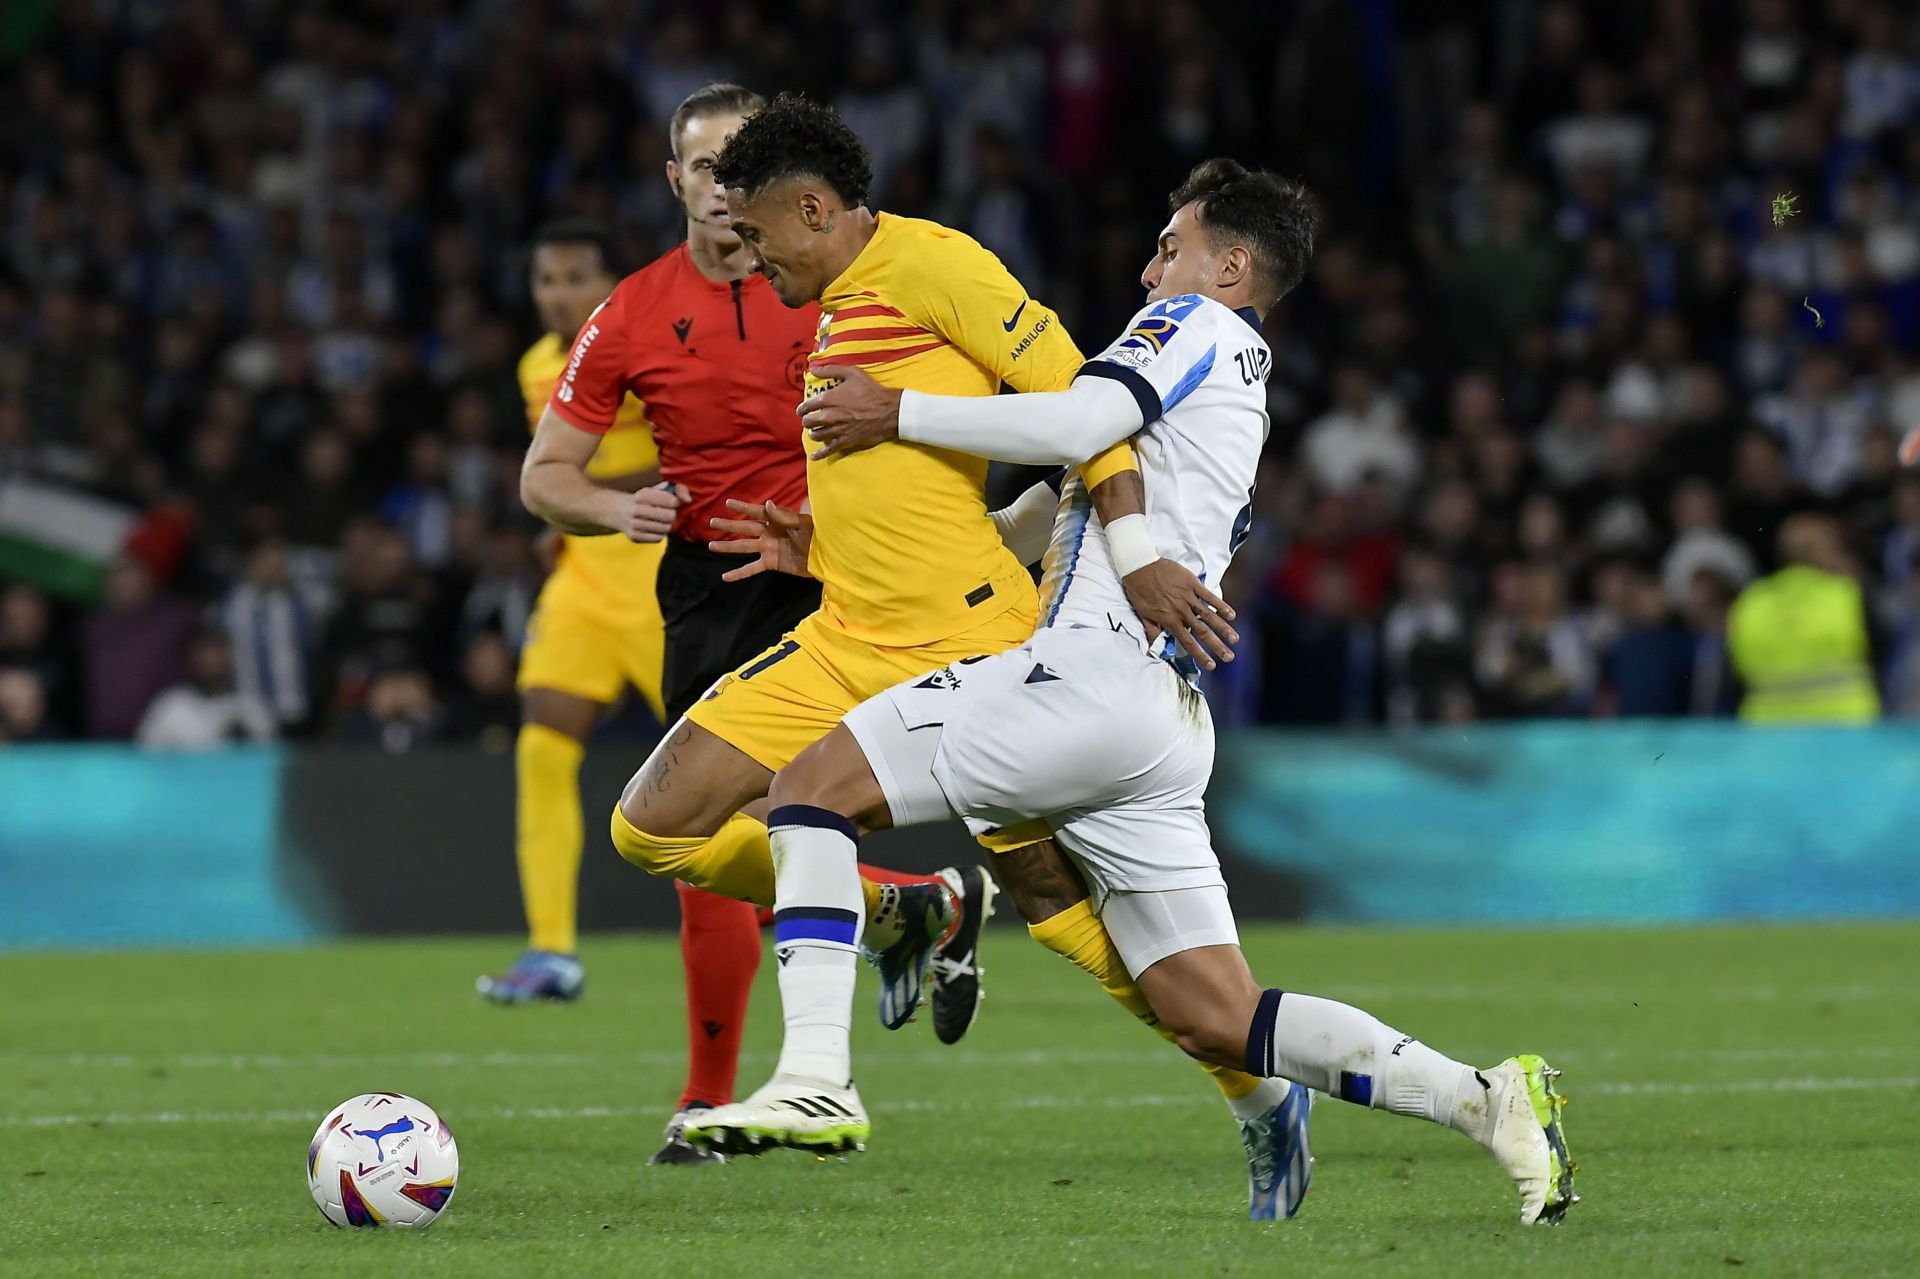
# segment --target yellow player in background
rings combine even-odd
[[[529,930],[529,949],[505,974],[480,978],[479,991],[497,1003],[576,998],[583,987],[583,968],[575,954],[579,870],[584,836],[578,773],[586,739],[604,712],[631,686],[662,719],[663,623],[654,585],[665,543],[610,536],[559,535],[557,561],[543,588],[531,621],[517,681],[523,704],[523,723],[517,742],[517,857]],[[524,354],[517,371],[530,427],[537,423],[567,365],[574,337],[619,280],[610,232],[591,222],[568,220],[546,226],[535,239],[530,272],[534,305],[549,331]],[[659,479],[656,448],[640,402],[629,395],[587,469],[597,484],[629,493],[651,488]],[[672,511],[663,509],[661,534]]]

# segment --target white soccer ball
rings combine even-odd
[[[326,1218],[339,1227],[387,1227],[424,1229],[441,1215],[455,1192],[459,1154],[452,1134],[434,1110],[421,1101],[399,1093],[379,1092],[352,1097],[329,1113],[316,1132],[308,1153],[307,1168],[312,1196]]]

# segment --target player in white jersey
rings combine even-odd
[[[1247,533],[1256,465],[1268,431],[1264,384],[1272,356],[1259,331],[1264,314],[1303,275],[1314,218],[1301,188],[1225,160],[1201,165],[1171,201],[1175,211],[1144,274],[1150,303],[1065,392],[965,399],[888,391],[857,378],[809,403],[808,427],[826,452],[895,439],[1012,461],[1072,465],[1131,435],[1145,486],[1145,512],[1103,526],[1076,480],[1059,501],[1045,567],[1042,628],[1021,648],[956,664],[872,698],[775,778],[771,819],[779,910],[842,910],[861,903],[855,863],[857,831],[961,816],[974,830],[1042,818],[1085,874],[1101,918],[1145,996],[1192,1056],[1291,1081],[1302,1113],[1305,1089],[1446,1124],[1484,1145],[1519,1187],[1522,1221],[1557,1221],[1575,1200],[1551,1068],[1531,1054],[1477,1072],[1346,1004],[1257,985],[1246,965],[1203,813],[1214,736],[1192,662],[1138,621],[1124,579],[1162,556],[1216,583]],[[818,1149],[820,1132],[863,1139],[869,1125],[850,1079],[848,990],[823,981],[821,997],[783,980],[788,1036],[774,1080],[744,1102],[709,1113],[687,1138],[741,1151],[786,1144]],[[1305,1189],[1305,1141],[1287,1178]]]

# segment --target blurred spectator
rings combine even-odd
[[[1580,488],[1597,477],[1604,459],[1600,418],[1601,398],[1591,382],[1577,377],[1563,382],[1554,401],[1553,410],[1536,437],[1535,454],[1544,476],[1554,487],[1563,491]]]
[[[1602,672],[1612,713],[1624,717],[1682,716],[1689,713],[1694,648],[1692,637],[1673,614],[1673,606],[1662,583],[1651,574],[1633,571],[1626,594],[1627,610],[1625,627],[1604,656]]]
[[[277,736],[277,723],[266,702],[234,687],[232,650],[224,633],[205,630],[194,638],[187,655],[187,680],[161,693],[147,710],[136,733],[136,741],[144,748],[162,750],[203,750],[243,741],[264,742]]]
[[[123,558],[110,568],[99,610],[81,624],[80,646],[84,673],[86,735],[93,738],[124,739],[131,737],[156,694],[183,679],[187,646],[196,628],[196,609],[187,602],[158,590],[147,567],[137,559]]]
[[[1046,278],[1047,263],[1057,259],[1053,249],[1053,230],[1048,216],[1055,203],[1020,171],[1021,158],[1011,137],[997,125],[985,124],[976,131],[973,140],[973,179],[964,197],[955,204],[953,221],[971,228],[975,237],[1036,293],[1055,295]]]
[[[1675,536],[1662,562],[1661,582],[1672,608],[1684,608],[1692,597],[1696,575],[1706,571],[1737,589],[1746,585],[1755,574],[1754,560],[1745,545],[1724,531],[1719,495],[1712,485],[1703,479],[1689,479],[1676,488],[1671,501],[1671,527]]]
[[[373,746],[391,754],[407,753],[440,737],[445,712],[435,697],[433,684],[427,673],[417,666],[403,665],[375,673],[368,683],[365,698],[348,713],[343,722],[341,738],[348,743]]]
[[[1920,573],[1909,572],[1889,610],[1892,621],[1887,681],[1887,706],[1891,713],[1904,717],[1920,717]]]
[[[36,672],[29,668],[14,666],[0,666],[0,744],[33,742],[51,737],[47,718],[48,700],[45,688]]]
[[[321,654],[326,683],[337,706],[353,707],[367,698],[378,671],[423,669],[431,659],[436,636],[429,588],[414,570],[404,538],[396,531],[376,524],[360,523],[343,539],[345,593],[322,639]],[[396,702],[406,702],[408,698],[396,692]]]
[[[1901,608],[1920,561],[1920,475],[1905,474],[1894,484],[1889,524],[1880,541],[1878,569],[1888,587],[1890,607],[1896,611]],[[0,627],[4,626],[4,601],[0,599]]]
[[[485,748],[497,752],[510,749],[519,726],[520,704],[515,685],[515,657],[498,633],[482,631],[467,643],[461,666],[461,681],[448,706],[446,727],[449,737],[478,740]]]
[[[45,594],[21,582],[0,586],[0,667],[16,669],[32,676],[37,711],[33,718],[36,732],[51,736],[60,734],[62,723],[72,709],[74,675],[71,650],[56,635],[53,609]]]
[[[248,552],[242,577],[219,607],[218,614],[233,652],[238,693],[267,705],[280,729],[291,730],[304,726],[311,713],[313,663],[319,626],[315,603],[293,583],[286,544],[278,538],[265,538]]]
[[[1358,614],[1353,578],[1345,563],[1330,558],[1314,566],[1304,606],[1282,606],[1266,629],[1263,652],[1265,687],[1262,717],[1270,722],[1301,725],[1365,724],[1377,719],[1381,677],[1379,643],[1372,629]]]
[[[1271,583],[1285,601],[1297,608],[1312,610],[1314,595],[1328,586],[1319,579],[1319,568],[1333,562],[1342,568],[1340,591],[1344,600],[1342,608],[1364,618],[1377,617],[1393,584],[1400,547],[1400,537],[1380,521],[1382,503],[1376,492],[1370,499],[1365,489],[1348,498],[1329,491],[1314,495],[1297,537],[1277,568]]]
[[[1565,573],[1552,563],[1508,561],[1495,570],[1492,612],[1482,631],[1474,664],[1491,713],[1503,716],[1563,716],[1582,712],[1593,685],[1593,659],[1580,628],[1569,609]]]
[[[517,654],[523,645],[540,586],[526,538],[510,526],[500,525],[486,533],[479,569],[468,587],[458,623],[463,636],[487,629],[500,635],[512,653]],[[557,553],[561,543],[549,538],[546,545]]]
[[[1816,348],[1802,359],[1789,392],[1760,401],[1755,414],[1785,440],[1797,480],[1820,496],[1833,496],[1844,490],[1857,475],[1864,438],[1872,421],[1871,406],[1864,391],[1847,386],[1845,367],[1835,352]]]
[[[383,517],[400,529],[407,540],[414,562],[430,571],[446,567],[452,555],[451,527],[454,505],[448,486],[448,455],[444,440],[438,434],[426,433],[415,436],[410,447],[406,477],[388,492],[381,508]]]
[[[1429,722],[1440,719],[1449,695],[1471,689],[1472,665],[1464,611],[1451,596],[1446,563],[1439,555],[1426,547],[1414,547],[1402,558],[1400,566],[1401,589],[1399,598],[1388,611],[1383,624],[1382,646],[1387,679],[1386,714],[1395,723]]]
[[[1861,723],[1875,720],[1881,711],[1872,668],[1868,621],[1861,593],[1836,525],[1829,517],[1801,513],[1790,518],[1781,530],[1779,551],[1786,567],[1748,587],[1734,603],[1728,622],[1728,644],[1745,691],[1740,716],[1751,723]]]
[[[1888,3],[1868,3],[1859,8],[1857,23],[1858,47],[1844,67],[1845,104],[1842,128],[1847,135],[1864,141],[1911,121],[1920,107],[1920,65],[1913,60],[1911,26],[1904,34],[1908,49],[1901,50],[1903,35],[1899,25],[1903,16],[1911,23],[1911,10],[1903,12]]]
[[[1786,519],[1795,511],[1807,505],[1812,499],[1793,477],[1784,446],[1776,437],[1757,429],[1743,433],[1736,447],[1734,469],[1729,492],[1729,530],[1746,544],[1757,559],[1771,559],[1777,534]]]
[[[858,35],[849,64],[848,84],[835,101],[842,115],[871,148],[875,189],[884,195],[892,189],[898,168],[926,145],[928,107],[924,95],[905,79],[894,39],[884,31],[870,28]]]
[[[356,484],[352,473],[353,457],[346,435],[334,429],[322,429],[309,436],[301,449],[298,473],[287,477],[286,489],[278,504],[282,513],[279,529],[292,543],[326,547],[338,541],[348,521],[365,506],[365,495]]]
[[[1347,494],[1369,475],[1381,475],[1395,491],[1405,491],[1419,479],[1420,463],[1417,447],[1403,425],[1401,408],[1379,389],[1372,373],[1364,365],[1352,364],[1340,368],[1334,376],[1333,403],[1328,412],[1309,425],[1301,447],[1312,479],[1329,492]]]
[[[1738,706],[1739,690],[1727,643],[1728,620],[1739,587],[1709,568],[1695,572],[1684,613],[1693,640],[1692,663],[1688,713],[1697,717],[1724,717],[1734,715]]]
[[[1891,639],[1881,675],[1897,708],[1916,658],[1920,494],[1893,458],[1894,435],[1920,421],[1920,29],[1911,5],[1794,3],[1286,5],[1245,12],[1198,0],[1157,7],[1090,0],[877,6],[804,0],[791,5],[587,6],[213,7],[42,5],[16,30],[0,125],[0,465],[140,507],[146,529],[193,529],[164,596],[118,586],[93,607],[0,591],[0,669],[33,671],[36,734],[131,732],[160,673],[173,683],[192,615],[211,607],[234,646],[235,678],[289,729],[337,734],[381,672],[416,668],[446,694],[449,733],[493,722],[463,666],[519,647],[538,576],[513,481],[526,442],[511,366],[535,326],[522,285],[527,229],[556,213],[608,218],[634,261],[667,249],[684,223],[664,183],[665,117],[685,92],[718,75],[835,100],[872,146],[879,208],[951,219],[994,249],[1089,349],[1107,341],[1141,302],[1138,275],[1169,188],[1196,158],[1223,152],[1306,179],[1327,213],[1311,276],[1268,320],[1270,440],[1236,598],[1248,637],[1237,700],[1294,716],[1438,719],[1676,704],[1671,691],[1629,697],[1614,668],[1666,669],[1645,654],[1684,629],[1694,657],[1684,707],[1698,713],[1727,699],[1717,598],[1772,565],[1783,523],[1818,510],[1864,552],[1861,587]],[[1278,652],[1370,685],[1313,706]],[[1477,685],[1443,637],[1457,630],[1481,665]],[[1665,620],[1644,593],[1646,568],[1658,569]],[[1795,212],[1774,226],[1772,197],[1789,192]]]

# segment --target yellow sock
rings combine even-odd
[[[516,741],[517,817],[516,853],[532,948],[570,954],[576,949],[578,874],[583,842],[583,822],[577,774],[585,750],[579,741],[540,723],[521,727]]]
[[[622,857],[651,874],[669,876],[724,896],[772,907],[775,896],[774,872],[767,826],[738,813],[710,838],[654,836],[638,830],[616,805],[611,822],[612,841]],[[881,887],[863,876],[861,880],[869,920],[876,914],[880,901]]]
[[[767,829],[762,823],[736,813],[711,837],[679,837],[650,835],[636,828],[616,805],[611,822],[612,843],[625,859],[651,874],[669,876],[718,894],[768,907],[774,901],[774,875]]]
[[[1129,974],[1122,959],[1089,901],[1081,901],[1036,925],[1029,926],[1029,934],[1043,946],[1063,956],[1093,977],[1121,1006],[1168,1042],[1174,1042],[1174,1036],[1159,1020]],[[1258,1077],[1211,1063],[1200,1062],[1227,1100],[1235,1101],[1250,1095],[1263,1081]]]

